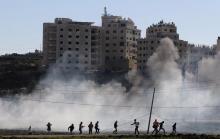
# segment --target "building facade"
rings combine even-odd
[[[103,56],[102,54],[103,60],[103,67],[105,71],[122,72],[127,71],[133,69],[137,67],[137,41],[140,37],[140,30],[138,30],[134,23],[130,18],[126,19],[119,16],[108,15],[106,12],[102,17],[102,28],[103,32],[102,36],[103,48]]]
[[[81,71],[92,72],[96,71],[125,72],[132,69],[137,67],[137,41],[140,37],[140,32],[134,24],[134,23],[130,18],[126,19],[119,16],[108,15],[106,10],[102,17],[102,26],[93,26],[91,22],[77,22],[67,18],[56,18],[54,23],[44,23],[43,26],[43,64],[49,66],[52,64],[57,63],[60,69],[64,70],[75,71]]]
[[[177,29],[174,23],[165,23],[162,21],[161,21],[157,24],[155,24],[151,26],[146,29],[146,38],[139,39],[138,42],[138,52],[137,56],[138,62],[137,62],[138,67],[138,71],[143,72],[147,70],[146,64],[149,57],[153,55],[157,48],[160,44],[160,40],[163,38],[167,37],[173,40],[174,44],[178,49],[180,57],[180,59],[179,63],[182,64],[185,62],[186,61],[184,61],[187,55],[188,49],[188,42],[179,39],[179,34],[177,33]]]
[[[105,11],[101,18],[102,22],[102,26],[94,26],[92,22],[79,22],[66,18],[56,18],[53,23],[43,23],[43,65],[49,66],[55,63],[59,66],[60,69],[69,71],[92,72],[100,71],[103,72],[107,71],[110,72],[126,72],[133,69],[143,72],[147,71],[146,63],[149,58],[156,50],[159,45],[162,38],[168,37],[173,40],[174,45],[177,47],[180,58],[178,62],[182,69],[189,67],[195,69],[194,65],[200,60],[202,56],[212,53],[213,55],[213,49],[212,50],[207,47],[198,47],[188,44],[188,42],[180,39],[178,34],[176,25],[173,22],[169,23],[160,22],[152,25],[146,29],[146,37],[141,39],[141,32],[130,18],[124,18],[120,16],[109,15],[105,8]],[[218,49],[220,46],[220,37],[218,37],[217,43],[213,48]]]
[[[100,31],[99,27],[93,27],[91,22],[77,22],[67,18],[56,18],[54,23],[44,23],[43,38],[44,63],[44,64],[49,66],[51,64],[57,63],[57,64],[61,70],[78,71],[82,71],[97,70],[93,68],[99,66],[93,66],[100,63],[96,62],[95,63],[94,53],[96,53],[96,49],[100,47],[100,43],[96,41],[100,39],[95,35]]]

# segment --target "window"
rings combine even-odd
[[[155,43],[153,42],[155,41],[151,41],[151,44]]]
[[[75,61],[76,64],[80,63],[78,62],[80,61]]]
[[[71,54],[68,54],[68,57],[71,57]]]
[[[85,42],[85,45],[88,45],[88,42]]]
[[[120,56],[120,59],[123,59],[123,56]]]
[[[85,32],[88,32],[88,29],[85,29]]]
[[[115,30],[113,30],[113,33],[117,33],[117,31]]]
[[[96,44],[96,42],[91,42],[91,46],[95,46]]]
[[[124,46],[124,42],[120,42],[120,46]]]
[[[63,41],[60,41],[60,44],[63,44]]]
[[[76,32],[79,32],[81,30],[77,29],[76,28]]]
[[[60,54],[60,58],[61,57],[64,55]]]
[[[69,32],[72,32],[72,29],[69,29]]]
[[[106,34],[109,34],[109,31],[107,29]]]
[[[60,35],[60,38],[63,38],[63,35]]]
[[[85,36],[86,40],[88,37],[89,36]]]
[[[116,43],[113,43],[113,46],[116,46]]]
[[[88,61],[83,62],[86,64],[88,64]]]
[[[61,50],[63,50],[62,46],[60,49]]]
[[[78,53],[75,57],[79,57]]]
[[[79,42],[76,42],[77,45],[79,45]]]
[[[75,48],[76,51],[79,51],[79,48]]]
[[[121,48],[120,52],[123,53],[123,50]]]
[[[85,51],[88,51],[88,48],[85,48]]]
[[[87,53],[85,56],[86,57],[88,57]]]
[[[122,33],[125,31],[121,30],[121,34]]]
[[[111,24],[108,24],[108,27],[111,27]]]
[[[109,50],[104,51],[107,53],[109,53]]]
[[[121,24],[121,27],[125,27],[125,24]]]
[[[76,38],[79,38],[79,35],[77,35]]]
[[[117,52],[118,51],[114,49],[113,52]]]
[[[91,40],[95,40],[96,38],[97,37],[93,36],[92,35]]]
[[[123,40],[125,38],[121,37],[119,38]]]
[[[63,31],[63,28],[61,28],[60,31]]]
[[[106,40],[109,40],[109,37],[106,37]]]
[[[67,36],[70,38],[72,38],[72,35]]]
[[[92,47],[91,52],[95,52],[95,49],[93,48]]]
[[[117,59],[115,58],[117,57],[113,56],[113,60]]]
[[[109,46],[108,42],[107,44],[106,42],[105,46]]]
[[[109,60],[110,59],[109,56],[105,56],[105,60]]]
[[[72,44],[71,40],[70,42],[69,40],[68,44]]]
[[[72,61],[68,61],[69,65],[71,62]]]
[[[68,48],[68,50],[72,50],[72,48]]]
[[[91,64],[94,65],[96,64],[96,61],[91,61]]]

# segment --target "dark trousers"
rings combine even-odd
[[[162,129],[164,136],[165,134],[165,129],[164,128],[160,128],[158,132],[160,132]]]
[[[89,134],[92,134],[92,129],[89,129]]]
[[[138,127],[137,125],[135,128],[135,134],[139,134]]]
[[[153,135],[155,133],[157,136],[158,130],[159,129],[155,128],[154,129],[152,133]]]

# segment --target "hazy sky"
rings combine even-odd
[[[150,24],[156,23],[162,19],[167,22],[173,21],[177,25],[179,34],[181,39],[189,41],[191,43],[211,45],[215,43],[218,35],[220,36],[220,0],[0,0],[0,16],[1,20],[0,25],[0,54],[16,52],[19,53],[23,53],[42,48],[42,22],[53,22],[55,17],[67,17],[79,21],[90,21],[95,22],[96,25],[100,25],[101,21],[100,17],[103,13],[104,6],[107,6],[108,13],[115,15],[119,15],[131,18],[142,32],[142,37],[145,37],[145,30]]]

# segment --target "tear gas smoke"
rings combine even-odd
[[[93,81],[73,76],[71,79],[67,80],[53,68],[44,80],[40,81],[33,93],[29,95],[23,95],[10,98],[2,98],[0,101],[0,128],[7,128],[11,129],[16,128],[26,128],[30,125],[37,130],[46,130],[46,122],[52,122],[52,130],[66,131],[71,122],[75,124],[76,130],[81,120],[87,126],[90,121],[95,122],[99,120],[101,131],[113,131],[113,124],[115,120],[119,120],[119,131],[125,130],[130,131],[135,127],[130,125],[135,117],[140,123],[140,130],[146,131],[148,122],[149,112],[153,88],[156,87],[155,101],[153,110],[152,121],[156,118],[165,121],[165,128],[171,131],[171,125],[177,121],[177,130],[181,132],[216,132],[220,129],[215,125],[209,124],[213,120],[217,120],[220,115],[218,111],[218,107],[214,108],[211,106],[217,106],[219,98],[216,91],[217,88],[206,84],[195,82],[195,80],[187,77],[183,78],[180,70],[176,61],[179,59],[178,51],[170,39],[166,38],[161,40],[160,45],[148,61],[147,64],[151,78],[147,79],[139,75],[134,71],[129,72],[126,77],[132,85],[130,91],[126,93],[126,88],[119,82],[113,80],[105,84],[98,84]],[[199,75],[202,79],[213,80],[217,83],[216,77],[219,75],[220,68],[219,57],[218,55],[213,59],[203,60],[200,64]],[[216,125],[220,121],[214,121]],[[83,131],[87,131],[86,127]]]

